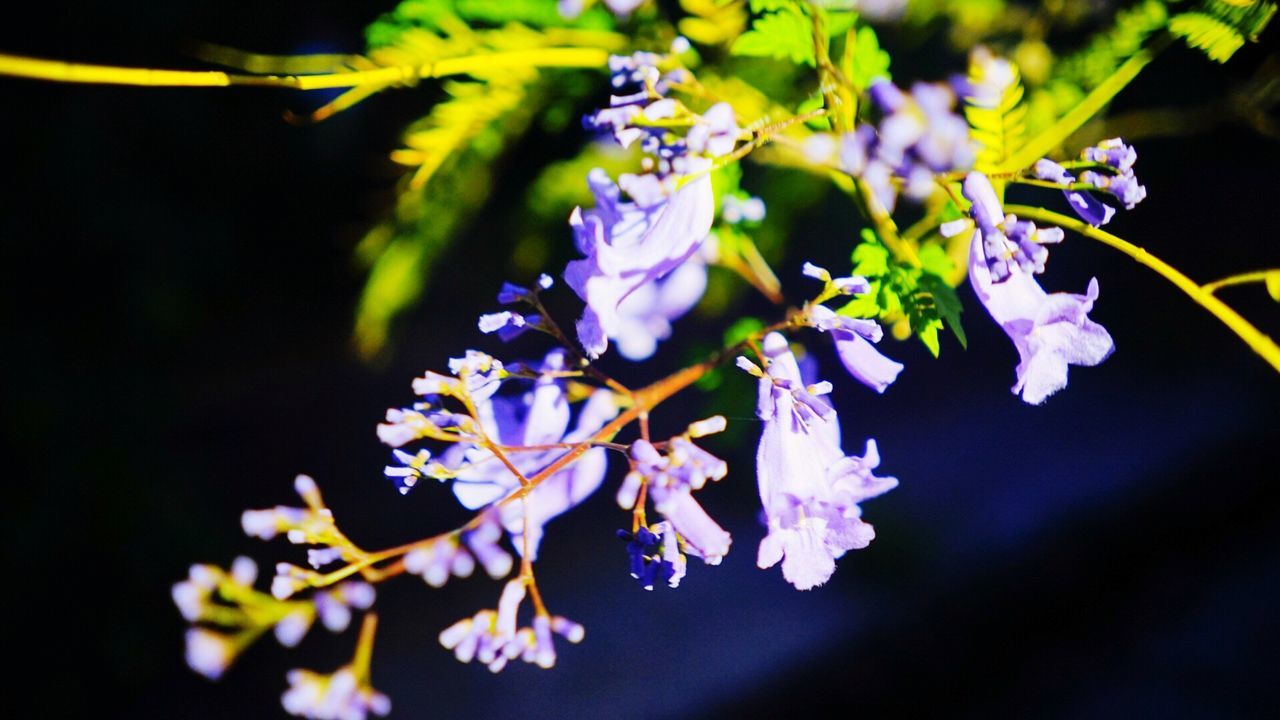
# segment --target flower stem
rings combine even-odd
[[[374,641],[378,620],[377,613],[368,613],[364,616],[354,656],[351,664],[352,670],[359,683],[363,685],[368,683]]]
[[[1202,290],[1212,293],[1223,287],[1254,283],[1268,283],[1268,288],[1273,283],[1280,282],[1280,268],[1242,273],[1223,278],[1203,285]]]
[[[73,63],[12,55],[0,54],[0,75],[5,75],[53,82],[158,87],[209,87],[254,86],[310,90],[405,84],[424,79],[469,74],[474,72],[519,67],[605,68],[610,51],[602,48],[584,47],[548,47],[526,50],[484,53],[417,64],[375,68],[368,70],[301,75],[259,75],[230,73],[219,71],[183,71]]]
[[[1096,115],[1154,59],[1158,53],[1171,44],[1173,38],[1165,33],[1149,47],[1139,50],[1127,60],[1109,77],[1094,89],[1078,104],[1051,126],[1025,144],[1000,166],[1000,171],[1016,171],[1028,167],[1057,148],[1073,133]]]
[[[1184,274],[1143,249],[1112,234],[1065,215],[1031,206],[1007,205],[1005,210],[1015,215],[1052,224],[1071,230],[1116,249],[1156,272],[1176,286],[1229,327],[1251,348],[1280,373],[1280,346],[1215,296],[1211,290],[1196,283]]]

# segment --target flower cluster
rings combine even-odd
[[[495,610],[482,610],[472,617],[462,619],[442,631],[439,636],[440,645],[452,651],[458,660],[465,663],[477,660],[488,667],[491,672],[500,672],[512,660],[518,659],[549,669],[555,665],[556,657],[553,634],[559,634],[572,643],[579,643],[585,637],[585,630],[581,625],[560,616],[552,616],[539,609],[529,627],[518,627],[517,619],[519,608],[527,594],[527,586],[523,577],[507,582]]]
[[[684,434],[670,438],[664,445],[665,454],[643,439],[636,440],[631,447],[632,470],[623,481],[617,496],[618,503],[624,510],[636,509],[642,488],[653,501],[655,509],[667,519],[653,530],[637,529],[634,542],[639,544],[631,547],[633,574],[651,590],[653,578],[647,573],[636,574],[636,552],[661,543],[664,550],[661,562],[670,566],[663,571],[674,588],[683,575],[684,561],[679,555],[681,547],[712,565],[720,564],[732,541],[730,535],[711,518],[692,495],[709,481],[718,481],[727,475],[728,464],[695,445],[692,439],[723,431],[727,423],[721,415],[690,424]]]
[[[738,366],[759,378],[757,416],[765,423],[756,457],[759,489],[769,531],[759,546],[757,565],[763,569],[781,562],[784,578],[798,589],[807,590],[827,582],[835,570],[835,560],[849,550],[866,548],[875,536],[872,526],[861,519],[860,502],[896,488],[897,479],[876,477],[872,472],[880,463],[875,441],[869,439],[864,456],[848,456],[841,450],[839,423],[834,409],[817,397],[832,391],[831,383],[804,384],[796,359],[783,336],[774,332],[764,338],[763,349],[766,371],[741,357]]]
[[[1063,232],[1058,228],[1043,229],[1005,214],[988,178],[977,172],[969,174],[963,185],[964,196],[973,204],[970,211],[974,228],[970,248],[969,277],[977,298],[1015,344],[1020,358],[1012,391],[1031,404],[1041,404],[1047,397],[1067,385],[1068,365],[1094,366],[1104,361],[1115,348],[1107,330],[1087,317],[1098,295],[1098,280],[1091,279],[1086,294],[1046,293],[1033,276],[1043,270],[1047,251],[1037,242],[1059,242]],[[943,232],[963,233],[963,225],[953,224]]]
[[[652,355],[658,341],[670,335],[670,321],[686,313],[701,296],[705,285],[705,271],[700,268],[678,272],[691,263],[709,232],[717,212],[709,174],[713,159],[731,154],[742,132],[731,105],[719,102],[699,115],[668,94],[672,86],[691,77],[672,55],[664,56],[644,52],[610,58],[614,89],[635,91],[610,97],[610,106],[587,116],[583,124],[590,130],[610,133],[624,148],[638,141],[647,157],[645,174],[623,174],[616,183],[602,170],[593,170],[587,180],[596,204],[590,210],[575,209],[570,219],[578,250],[586,257],[569,263],[563,277],[587,306],[575,329],[588,357],[599,357],[613,338],[626,358],[638,360]]]
[[[841,138],[839,153],[841,167],[850,174],[863,179],[886,211],[894,212],[899,191],[915,200],[922,200],[933,193],[937,174],[968,169],[975,159],[967,122],[954,112],[957,96],[947,85],[939,83],[916,83],[909,94],[882,78],[871,85],[870,97],[883,116],[878,125],[864,124]]]
[[[191,566],[187,579],[173,585],[171,596],[183,617],[192,624],[185,636],[187,664],[195,671],[211,679],[217,679],[246,647],[263,632],[274,627],[277,640],[287,647],[295,646],[315,617],[317,607],[310,602],[281,600],[253,589],[258,574],[256,564],[247,557],[239,557],[232,564],[229,572],[213,565],[201,564]]]
[[[1080,183],[1111,195],[1130,211],[1146,197],[1146,188],[1137,182],[1133,169],[1137,156],[1135,149],[1114,137],[1082,150],[1079,165],[1091,166],[1105,172],[1089,169],[1080,174]],[[1062,165],[1046,158],[1035,162],[1034,173],[1038,179],[1066,186],[1064,193],[1073,211],[1088,224],[1098,226],[1106,224],[1113,217],[1115,209],[1099,200],[1086,190],[1072,189],[1077,179]]]
[[[344,667],[331,674],[323,674],[301,669],[293,669],[286,675],[289,687],[281,697],[283,708],[292,715],[315,720],[363,720],[370,714],[384,717],[390,713],[391,707],[390,698],[368,686],[367,678],[363,683],[351,667]]]

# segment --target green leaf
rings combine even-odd
[[[809,20],[794,6],[786,4],[776,11],[759,17],[753,21],[751,29],[736,40],[730,53],[738,56],[763,57],[790,61],[794,63],[812,66],[816,64]]]
[[[1011,80],[1002,91],[1000,99],[993,107],[985,107],[974,104],[972,98],[966,98],[965,116],[972,130],[972,138],[980,145],[974,168],[981,172],[991,173],[1002,167],[1023,145],[1027,107],[1022,102],[1024,91],[1017,67],[1010,62]],[[969,79],[976,84],[984,81],[983,68],[976,63],[970,66]]]
[[[842,35],[854,27],[858,18],[857,13],[850,11],[833,10],[827,12],[826,19],[826,30],[829,37],[837,37]]]
[[[878,38],[874,30],[867,25],[859,28],[855,36],[850,38],[855,44],[852,57],[852,75],[849,80],[858,88],[866,89],[876,78],[891,79],[889,54],[880,48]]]
[[[853,271],[855,275],[861,275],[869,279],[878,278],[888,273],[889,265],[889,251],[884,245],[880,243],[871,230],[863,229],[861,234],[862,242],[855,247],[852,256],[854,266]]]
[[[1247,41],[1256,42],[1259,35],[1275,15],[1276,4],[1267,0],[1203,0],[1198,11],[1182,13],[1175,16],[1169,21],[1169,31],[1174,35],[1184,38],[1188,45],[1200,49],[1211,59],[1223,64]]]
[[[1193,12],[1180,14],[1170,19],[1169,28],[1171,33],[1184,38],[1189,46],[1200,49],[1211,59],[1219,63],[1225,63],[1244,43],[1244,38],[1231,26],[1209,15]]]
[[[748,316],[737,320],[724,331],[723,340],[725,346],[735,345],[745,340],[753,334],[765,327],[764,322],[757,318]]]
[[[919,253],[920,267],[897,262],[870,229],[862,232],[863,240],[853,252],[854,274],[866,276],[871,286],[870,292],[855,297],[838,311],[841,315],[863,318],[876,318],[893,322],[905,316],[911,330],[936,358],[940,351],[939,331],[945,327],[951,329],[962,346],[967,348],[967,339],[960,321],[962,307],[954,289],[942,278],[953,269],[953,263],[940,245],[925,245]]]
[[[967,349],[967,339],[959,317],[963,310],[961,303],[954,289],[939,276],[926,272],[920,278],[919,287],[932,296],[934,306],[938,315],[953,332],[963,348]]]

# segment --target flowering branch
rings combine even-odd
[[[1268,336],[1259,330],[1213,294],[1214,282],[1207,286],[1201,286],[1182,273],[1144,249],[1096,227],[1070,217],[1038,207],[1017,205],[1010,205],[1006,208],[1011,212],[1031,219],[1044,221],[1071,230],[1116,249],[1156,272],[1187,294],[1191,299],[1215,316],[1234,332],[1252,349],[1280,373],[1280,347]]]

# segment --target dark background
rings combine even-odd
[[[1103,292],[1093,315],[1116,337],[1118,352],[1098,369],[1073,369],[1069,390],[1034,408],[1010,395],[1016,353],[963,287],[970,350],[946,340],[938,362],[913,343],[887,347],[909,369],[883,398],[843,379],[826,345],[816,342],[823,371],[835,382],[849,449],[873,435],[900,488],[864,508],[880,535],[870,549],[844,557],[830,585],[804,594],[754,567],[757,500],[750,466],[755,430],[748,406],[729,409],[737,430],[711,445],[738,470],[699,498],[735,534],[734,550],[718,569],[695,563],[679,591],[642,592],[626,574],[625,552],[611,532],[627,520],[611,502],[617,469],[597,496],[550,527],[539,577],[553,609],[587,625],[584,645],[562,643],[555,671],[516,666],[493,678],[483,667],[458,665],[434,640],[440,628],[495,601],[498,585],[476,577],[435,592],[409,577],[380,589],[381,624],[373,683],[391,696],[399,717],[723,717],[935,713],[1058,716],[1275,716],[1280,710],[1280,469],[1280,378],[1219,323],[1154,274],[1098,244],[1075,237],[1054,252],[1045,287],[1079,292],[1095,274]],[[473,331],[505,273],[523,187],[543,162],[572,154],[572,144],[534,135],[506,160],[490,211],[444,259],[424,304],[396,327],[396,352],[374,365],[356,359],[348,338],[361,276],[350,255],[364,228],[389,208],[397,172],[385,158],[405,124],[428,107],[429,91],[386,94],[317,127],[288,127],[280,114],[317,101],[282,91],[70,87],[0,79],[0,245],[3,249],[4,431],[10,451],[3,508],[5,649],[19,664],[6,705],[38,704],[40,717],[276,717],[287,668],[331,670],[348,659],[353,638],[315,630],[295,652],[260,642],[217,684],[194,675],[182,663],[183,624],[168,595],[191,561],[226,563],[242,552],[269,564],[302,559],[296,547],[250,542],[239,533],[240,510],[292,502],[292,475],[313,473],[350,537],[373,548],[432,534],[461,518],[446,488],[426,485],[402,499],[379,474],[388,454],[372,434],[383,409],[410,401],[409,379],[472,346],[509,356],[541,352],[535,342],[504,349]],[[1151,197],[1113,228],[1201,279],[1277,264],[1279,145],[1229,121],[1199,136],[1144,139],[1137,169]],[[391,2],[278,2],[270,3],[157,2],[98,5],[46,1],[0,24],[0,51],[101,63],[195,67],[178,49],[191,37],[270,52],[359,51],[362,27]],[[1168,53],[1135,83],[1118,107],[1202,105],[1252,73],[1268,51],[1250,47],[1223,69],[1181,48]],[[849,206],[829,198],[795,236],[779,274],[793,288],[804,258],[843,268],[854,220]],[[1280,313],[1256,287],[1225,291],[1229,299],[1272,335],[1280,335]],[[673,430],[706,407],[696,396],[658,414],[659,429]],[[942,74],[928,57],[897,66],[899,79]],[[720,325],[695,318],[680,322],[676,337],[718,333]],[[629,378],[675,367],[669,351],[646,369],[606,366]],[[557,269],[570,252],[567,229],[553,253]]]

